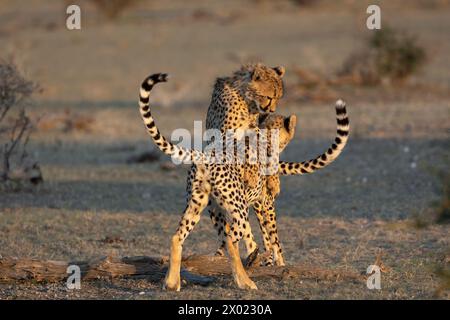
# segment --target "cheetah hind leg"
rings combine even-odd
[[[181,282],[180,279],[182,248],[184,241],[200,219],[200,214],[206,206],[208,202],[208,193],[200,189],[194,188],[193,190],[192,197],[189,201],[179,225],[179,226],[174,236],[172,237],[169,267],[166,274],[164,282],[163,289],[174,291],[180,291]]]
[[[243,231],[243,238],[246,249],[247,257],[244,262],[244,265],[246,269],[259,264],[259,248],[257,243],[256,242],[252,233],[250,224],[247,220],[243,222],[244,233]]]
[[[263,256],[262,260],[261,265],[266,266],[274,266],[274,264],[273,253],[270,251],[266,251]]]
[[[233,277],[237,285],[241,289],[249,289],[256,290],[257,288],[256,284],[250,279],[245,270],[242,263],[239,253],[239,245],[238,247],[239,242],[237,240],[234,244],[232,238],[230,234],[230,228],[228,224],[226,224],[227,234],[226,240],[227,248],[230,259],[232,270]]]
[[[277,224],[277,220],[276,216],[274,199],[268,195],[265,202],[265,212],[264,216],[265,222],[265,226],[267,229],[267,231],[270,236],[271,254],[268,260],[265,261],[267,266],[269,264],[271,265],[275,264],[277,266],[285,266],[285,263],[281,246],[278,236]]]
[[[263,242],[265,251],[263,254],[259,255],[258,259],[252,264],[258,264],[262,266],[273,266],[273,258],[272,251],[273,251],[271,242],[270,241],[270,236],[267,228],[269,221],[266,222],[266,215],[264,203],[261,201],[257,201],[253,206],[254,211],[258,219],[259,224],[262,235]]]
[[[163,290],[176,291],[180,291],[181,285],[181,281],[180,277],[181,267],[182,246],[179,237],[176,233],[172,238],[171,244],[170,261],[169,267],[166,273],[163,286]]]
[[[226,235],[224,217],[223,211],[222,213],[220,209],[211,209],[209,210],[211,219],[216,230],[221,240],[221,246],[216,250],[215,256],[224,256],[226,248]],[[245,242],[247,250],[247,254],[249,251],[250,253],[245,260],[244,265],[246,269],[251,267],[259,263],[260,259],[258,259],[259,249],[251,233],[250,226],[247,222],[247,234],[244,235]]]
[[[221,211],[217,206],[209,204],[209,209],[208,209],[210,216],[211,222],[212,222],[215,229],[218,234],[221,244],[219,248],[216,251],[214,255],[217,256],[225,256],[226,247],[225,234],[225,229],[224,216]]]

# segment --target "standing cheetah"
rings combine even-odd
[[[172,238],[171,259],[170,267],[165,282],[165,288],[179,290],[179,275],[182,243],[199,219],[199,215],[208,202],[211,206],[211,201],[204,199],[211,197],[216,207],[223,211],[218,217],[212,216],[219,233],[224,233],[226,237],[227,248],[231,258],[233,274],[237,284],[241,288],[257,288],[248,277],[242,267],[238,251],[238,242],[241,238],[248,239],[247,243],[254,243],[251,233],[247,215],[248,205],[253,205],[260,221],[265,240],[269,241],[266,228],[267,225],[275,261],[280,264],[284,264],[276,230],[274,204],[274,200],[277,193],[273,188],[277,189],[278,176],[256,178],[256,192],[244,184],[244,193],[242,189],[243,169],[249,166],[209,165],[193,165],[188,180],[188,205],[176,235]],[[155,83],[166,81],[166,76],[160,74],[148,77],[142,84],[140,102],[142,116],[150,134],[157,145],[164,153],[184,159],[191,159],[195,164],[199,161],[207,161],[205,155],[195,150],[188,150],[172,144],[163,137],[158,130],[150,113],[149,100],[149,93]],[[298,163],[290,163],[280,162],[281,166],[279,173],[285,175],[310,173],[329,164],[339,155],[346,143],[348,132],[348,120],[346,116],[345,105],[342,101],[338,101],[336,108],[338,115],[338,136],[330,149],[325,153],[309,161]],[[239,120],[250,128],[255,125],[244,117],[240,119],[232,112],[225,112],[225,119],[238,121],[230,124],[238,127]],[[271,111],[275,109],[272,105],[273,101],[266,96],[266,104],[261,105],[260,109]],[[210,108],[225,101],[231,103],[229,96],[224,99],[217,101],[212,101]],[[251,101],[248,110],[257,111],[258,101]],[[285,118],[290,126],[295,126],[295,117]],[[256,76],[254,71],[251,75],[251,81],[261,80],[261,76]],[[225,85],[229,85],[229,79],[225,79]],[[227,191],[227,185],[229,194],[220,194]],[[281,76],[283,72],[274,71]],[[265,242],[266,251],[269,246]],[[253,97],[260,98],[256,93]],[[218,79],[219,84],[224,79]],[[227,196],[232,198],[227,202]],[[236,196],[237,194],[246,196]]]
[[[277,230],[276,222],[275,199],[280,192],[280,184],[279,175],[301,175],[315,172],[331,164],[342,152],[347,142],[349,133],[349,121],[345,103],[341,100],[337,100],[335,107],[336,111],[337,129],[336,137],[330,148],[324,153],[308,161],[300,162],[280,162],[278,175],[266,176],[266,185],[263,190],[263,194],[260,199],[251,204],[258,219],[264,245],[266,258],[265,263],[267,265],[275,264],[281,266],[285,265]],[[246,264],[251,264],[256,257],[257,252],[253,251],[256,246],[253,235],[249,234],[245,237],[248,257]],[[259,118],[261,129],[272,129],[281,128],[279,123],[282,119],[274,117],[265,120],[266,114]],[[223,228],[219,222],[223,220],[219,212],[218,217],[214,215],[210,216],[216,229],[220,234]],[[223,240],[222,244],[215,254],[224,255],[225,243]],[[294,131],[292,127],[289,131],[293,134]],[[282,143],[281,137],[279,142]]]
[[[140,109],[142,117],[149,133],[157,147],[167,154],[182,160],[191,159],[194,163],[188,176],[187,191],[187,205],[176,233],[172,238],[169,268],[164,283],[165,288],[171,290],[180,290],[180,276],[182,245],[187,236],[199,220],[201,211],[209,204],[221,209],[224,214],[223,220],[226,237],[226,244],[230,259],[234,279],[239,288],[246,289],[257,289],[256,285],[248,276],[243,267],[239,254],[239,242],[250,230],[248,219],[248,211],[249,203],[258,200],[265,182],[265,176],[259,171],[254,183],[256,189],[250,193],[250,198],[246,196],[243,178],[245,168],[244,164],[227,163],[221,164],[208,162],[208,156],[196,150],[190,150],[174,145],[161,135],[151,114],[149,102],[149,96],[154,84],[168,80],[165,74],[154,74],[145,79],[141,86],[140,95]],[[209,109],[214,115],[207,124],[207,127],[219,128],[224,134],[227,129],[252,129],[256,132],[260,132],[252,115],[262,111],[275,111],[277,101],[283,95],[283,87],[281,79],[284,73],[284,68],[269,68],[260,64],[245,66],[228,78],[221,78],[217,81]]]

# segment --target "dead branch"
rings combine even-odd
[[[83,281],[90,281],[102,278],[109,278],[109,279],[126,277],[131,278],[144,277],[153,282],[160,282],[164,277],[167,267],[167,259],[141,256],[120,258],[114,257],[104,257],[91,261],[85,261],[73,262],[31,259],[22,259],[6,257],[0,257],[0,282],[23,281],[53,282],[65,280],[69,275],[66,271],[69,265],[76,265],[80,267],[81,274]],[[248,270],[250,276],[256,278],[271,278],[284,279],[295,278],[319,280],[346,281],[361,281],[365,278],[358,273],[342,270],[333,270],[301,265],[294,265],[282,267],[253,267]],[[186,282],[195,284],[206,285],[214,281],[213,277],[230,275],[231,269],[226,257],[195,255],[183,259],[181,276]]]

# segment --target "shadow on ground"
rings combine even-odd
[[[311,175],[282,178],[282,192],[276,204],[280,215],[312,217],[313,216],[381,218],[385,219],[406,218],[429,206],[430,201],[437,199],[439,187],[437,179],[433,175],[434,168],[446,168],[445,157],[449,149],[449,141],[439,139],[365,139],[351,138],[342,156],[328,168]],[[36,207],[58,209],[140,213],[163,212],[180,216],[185,205],[184,201],[187,165],[168,170],[161,169],[161,163],[170,159],[163,155],[152,163],[128,164],[126,160],[140,149],[145,150],[149,148],[149,141],[136,141],[136,143],[127,142],[117,149],[117,143],[68,143],[55,149],[54,145],[41,143],[35,147],[39,152],[46,182],[43,186],[31,192],[27,191],[5,193],[0,200],[0,208]],[[306,160],[327,149],[329,140],[295,140],[281,157],[287,160]]]

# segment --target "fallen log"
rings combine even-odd
[[[104,257],[91,261],[72,261],[74,262],[4,257],[0,257],[0,282],[24,281],[53,282],[64,281],[70,275],[66,269],[71,265],[76,265],[80,268],[82,281],[92,281],[96,279],[107,278],[111,279],[124,277],[128,278],[139,277],[144,277],[152,282],[159,282],[164,278],[167,267],[167,258],[158,258],[142,256],[120,258],[116,257]],[[253,266],[248,269],[249,275],[254,278],[273,278],[282,279],[293,278],[342,281],[363,281],[365,277],[353,271],[323,269],[312,266],[297,265],[277,267]],[[231,274],[231,269],[227,257],[195,255],[183,259],[181,277],[188,283],[206,285],[210,283],[218,276],[226,276]]]
[[[339,269],[335,270],[329,269],[324,269],[313,266],[299,265],[290,265],[288,266],[253,266],[247,269],[250,277],[255,278],[279,278],[277,279],[292,278],[312,279],[321,280],[350,280],[357,281],[366,280],[365,276],[355,272]],[[193,255],[184,259],[182,264],[185,269],[192,273],[208,276],[229,275],[231,274],[231,268],[230,268],[227,257],[213,256]]]

